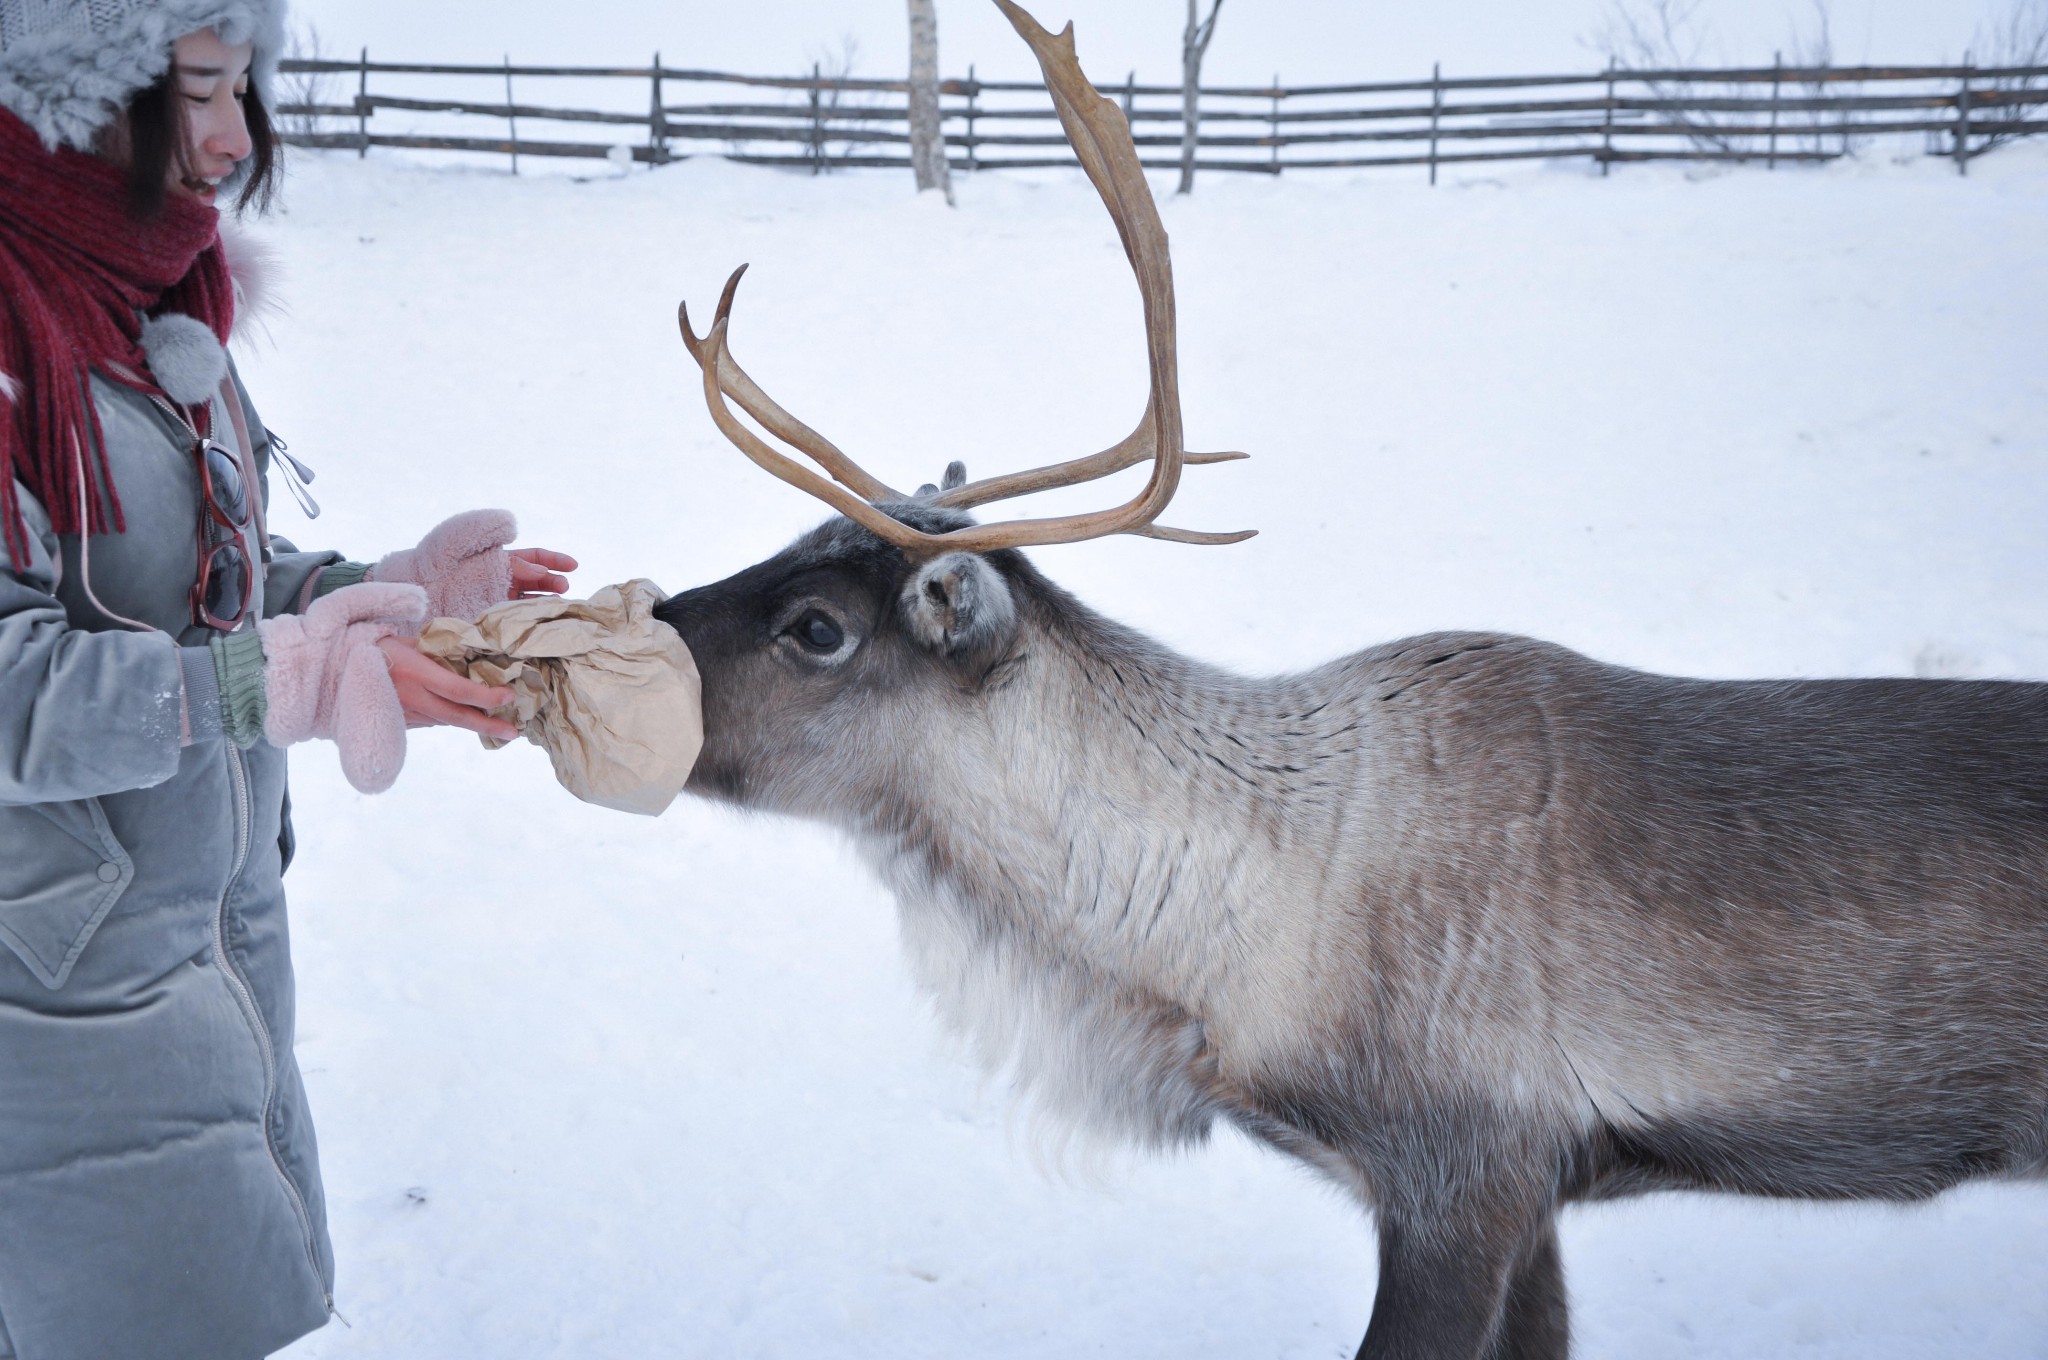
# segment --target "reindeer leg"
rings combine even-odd
[[[1511,1277],[1495,1336],[1486,1354],[1488,1360],[1565,1360],[1569,1353],[1569,1316],[1554,1216],[1544,1218],[1524,1241],[1522,1256]]]
[[[1497,1360],[1563,1356],[1563,1349],[1520,1349],[1524,1337],[1540,1343],[1539,1334],[1520,1325],[1522,1317],[1555,1318],[1555,1340],[1563,1342],[1561,1295],[1553,1237],[1548,1236],[1548,1207],[1531,1204],[1523,1197],[1459,1195],[1454,1201],[1417,1208],[1390,1208],[1383,1204],[1379,1212],[1380,1270],[1373,1312],[1356,1360]],[[1544,1300],[1555,1298],[1561,1307],[1548,1310]]]

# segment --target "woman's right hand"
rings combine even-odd
[[[492,716],[488,710],[510,704],[516,695],[509,687],[486,685],[458,674],[420,652],[414,639],[393,636],[381,639],[378,644],[384,654],[408,727],[458,726],[504,742],[518,738],[521,729],[506,720]]]

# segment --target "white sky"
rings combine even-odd
[[[586,0],[571,7],[504,0],[299,0],[296,17],[317,26],[327,52],[352,54],[364,44],[385,60],[514,60],[541,63],[642,63],[658,47],[666,64],[769,73],[791,73],[852,37],[860,44],[857,74],[880,76],[900,72],[907,39],[904,0]],[[1585,39],[1600,28],[1613,0],[1226,0],[1204,76],[1222,82],[1263,81],[1278,73],[1290,84],[1426,76],[1431,62],[1442,60],[1447,74],[1477,75],[1585,69],[1598,64]],[[1828,0],[1837,61],[1931,62],[1959,58],[1994,15],[2023,0]],[[1183,0],[1035,0],[1034,13],[1051,28],[1074,19],[1083,63],[1098,75],[1136,70],[1141,81],[1175,79]],[[1795,23],[1811,29],[1814,0],[1698,0],[1696,22],[1708,37],[1707,55],[1731,61],[1769,61],[1773,47],[1789,47]],[[952,76],[974,63],[983,79],[1029,74],[1028,56],[993,5],[981,0],[939,0],[943,69]]]

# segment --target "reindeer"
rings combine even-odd
[[[946,1019],[1053,1114],[1148,1148],[1198,1144],[1220,1119],[1326,1173],[1377,1220],[1380,1278],[1360,1358],[1536,1360],[1568,1354],[1568,1320],[1555,1222],[1559,1206],[1673,1188],[1816,1199],[1920,1200],[1971,1178],[2048,1176],[2048,684],[1902,680],[1708,682],[1632,672],[1522,637],[1449,632],[1379,645],[1302,674],[1249,680],[1183,657],[1093,611],[1047,579],[1018,550],[1120,532],[1205,544],[1238,539],[1157,526],[1184,464],[1231,458],[1182,451],[1168,244],[1122,116],[1081,74],[1071,41],[996,0],[1039,58],[1070,141],[1113,216],[1143,294],[1152,390],[1133,435],[1097,456],[970,484],[958,464],[913,496],[893,491],[771,400],[732,359],[726,339],[736,273],[704,338],[679,317],[713,420],[752,459],[841,512],[769,560],[662,604],[702,670],[706,743],[689,788],[713,799],[825,821],[848,831],[898,898],[911,967]],[[979,525],[965,512],[1004,497],[1094,478],[1151,459],[1150,480],[1130,503],[1090,514]],[[831,475],[812,473],[739,421],[727,399]]]

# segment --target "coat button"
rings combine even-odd
[[[121,869],[117,864],[110,862],[103,862],[96,871],[99,880],[104,883],[111,884],[117,882],[121,876]]]

